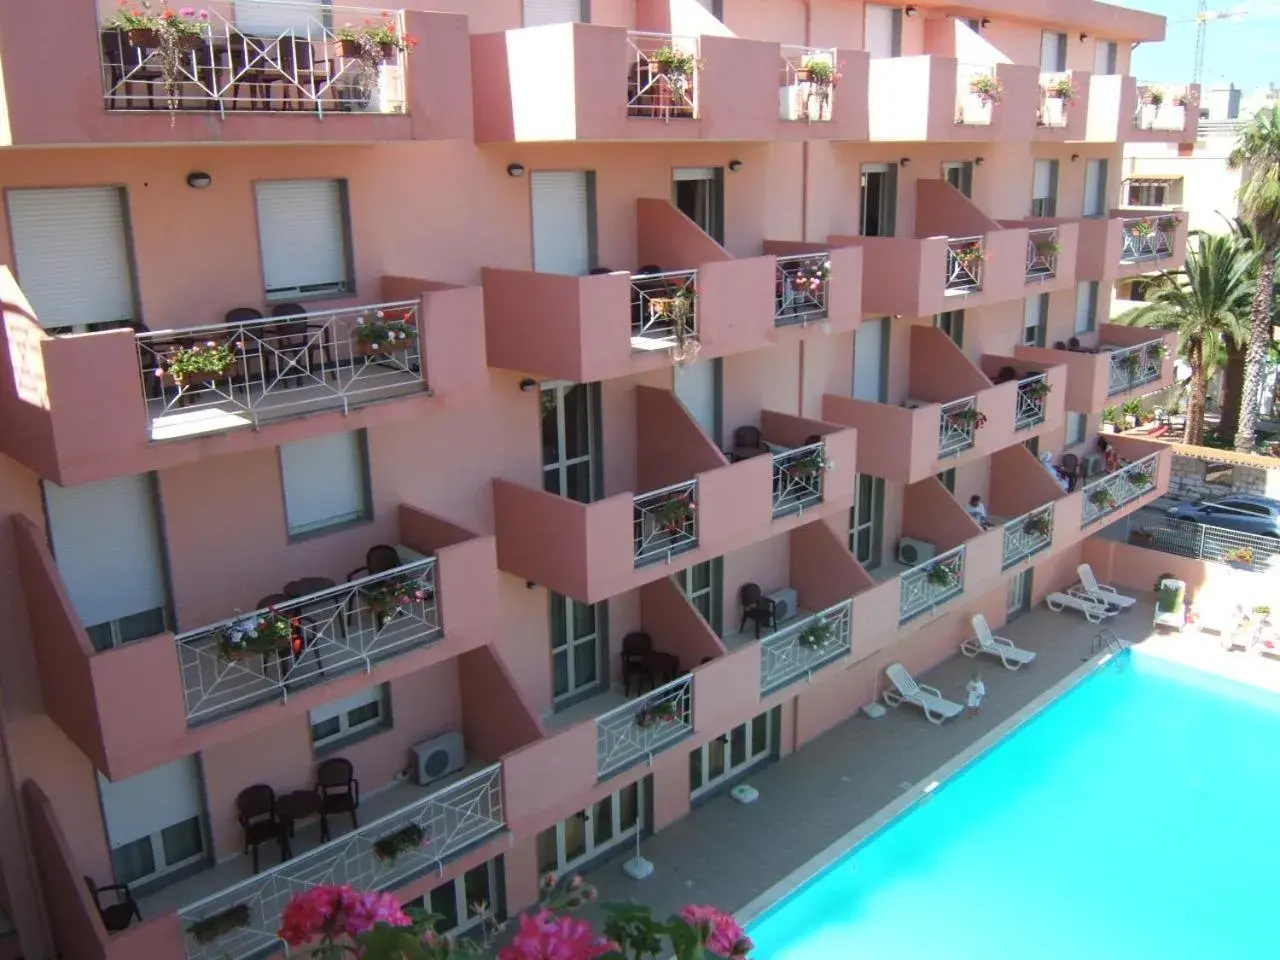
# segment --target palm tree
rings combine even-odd
[[[1245,171],[1238,195],[1240,217],[1250,225],[1260,245],[1260,257],[1251,310],[1250,335],[1245,358],[1245,375],[1241,390],[1242,400],[1234,448],[1241,452],[1252,452],[1258,415],[1257,403],[1271,337],[1277,253],[1280,253],[1280,114],[1274,106],[1259,110],[1241,132],[1234,148],[1228,158],[1229,169]]]
[[[1233,444],[1238,427],[1245,379],[1248,338],[1238,341],[1228,338],[1224,345],[1222,402],[1219,421],[1218,434],[1227,444]],[[1236,236],[1256,254],[1261,251],[1261,244],[1254,228],[1248,223],[1237,218],[1227,221],[1232,233]],[[1280,322],[1280,305],[1273,300],[1273,328]],[[1251,279],[1256,281],[1260,256],[1254,256]],[[1276,344],[1273,338],[1268,344],[1269,349],[1268,362],[1275,353]],[[1280,379],[1276,385],[1280,389]]]
[[[1197,230],[1188,246],[1185,264],[1181,269],[1160,274],[1148,292],[1148,303],[1116,318],[1115,323],[1178,331],[1180,354],[1191,368],[1185,443],[1203,444],[1205,404],[1209,375],[1216,365],[1223,338],[1244,342],[1249,336],[1248,320],[1254,285],[1250,278],[1255,255],[1234,235],[1211,235]]]

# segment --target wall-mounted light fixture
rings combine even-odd
[[[911,162],[911,158],[907,157],[901,157],[899,161],[899,165],[903,167],[909,166]]]
[[[187,185],[194,189],[203,189],[209,187],[212,182],[212,178],[210,174],[202,171],[193,171],[187,175],[186,180]]]
[[[537,381],[532,378],[524,378],[519,382],[519,387],[522,392],[527,392],[537,387]]]
[[[1089,35],[1083,32],[1079,34],[1079,41],[1083,43],[1089,41]]]
[[[917,14],[917,7],[913,5],[905,6],[904,13],[906,17],[915,17]]]
[[[980,21],[980,28],[985,29],[989,28],[992,22],[990,18],[982,18]]]
[[[1080,155],[1077,153],[1073,153],[1070,157],[1070,161],[1074,163],[1080,159]]]
[[[982,166],[985,162],[985,157],[981,156],[977,156],[974,161],[975,166]]]
[[[517,163],[511,163],[505,168],[508,175],[514,178],[522,177],[525,173],[525,169],[524,165]]]
[[[737,172],[742,168],[743,164],[741,160],[733,159],[727,165],[727,169],[731,172]]]

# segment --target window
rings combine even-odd
[[[967,198],[971,198],[974,166],[973,161],[949,161],[942,164],[943,176],[947,183],[959,191]]]
[[[1041,73],[1059,73],[1067,70],[1067,37],[1064,33],[1046,31],[1042,33],[1041,54]]]
[[[302,537],[370,518],[371,510],[368,493],[368,465],[366,439],[363,430],[321,437],[280,446],[280,458],[285,512],[289,536]]]
[[[1024,326],[1022,344],[1028,346],[1044,347],[1045,341],[1045,334],[1049,311],[1049,293],[1030,296],[1025,299],[1024,312]]]
[[[1093,74],[1098,75],[1113,75],[1117,73],[1117,57],[1118,49],[1116,41],[1096,40],[1095,59]]]
[[[439,916],[434,925],[435,933],[456,936],[467,933],[497,913],[496,900],[499,894],[497,879],[497,860],[490,860],[473,868],[455,879],[435,888],[405,907],[415,907],[426,913]]]
[[[1078,335],[1092,332],[1096,326],[1099,283],[1094,281],[1079,282],[1077,286],[1076,306],[1074,332]]]
[[[1031,217],[1056,217],[1056,200],[1058,177],[1058,160],[1038,159],[1034,161],[1033,180],[1033,194],[1031,208]]]
[[[772,752],[772,727],[770,713],[761,713],[748,722],[735,727],[727,733],[690,752],[690,796],[696,797],[706,793],[721,783],[768,758]]]
[[[1108,206],[1107,197],[1108,161],[1104,159],[1090,159],[1086,161],[1084,192],[1082,206],[1082,214],[1087,217],[1103,216]]]
[[[722,575],[719,559],[713,559],[678,572],[674,577],[676,584],[704,619],[719,636],[721,630],[720,602]]]
[[[875,569],[881,562],[885,484],[883,478],[859,474],[856,481],[856,502],[851,512],[850,547],[860,565],[869,570]]]
[[[109,841],[116,882],[127,884],[162,876],[184,866],[201,861],[204,857],[203,791],[195,757],[187,756],[122,781],[110,781],[99,772],[98,778],[101,803]]]
[[[602,656],[604,645],[602,638],[608,635],[603,622],[605,609],[604,604],[588,605],[552,592],[549,596],[550,610],[550,626],[553,684],[553,699],[557,706],[564,706],[599,688],[603,684]]]
[[[374,730],[387,728],[391,726],[389,685],[382,684],[315,709],[309,714],[313,747],[319,748],[345,742]]]
[[[258,222],[265,292],[268,300],[291,300],[326,297],[354,291],[350,268],[348,206],[346,180],[280,180],[255,183]]]
[[[1085,441],[1087,426],[1087,414],[1068,411],[1066,415],[1066,433],[1065,444],[1069,447],[1081,444]]]
[[[599,854],[625,842],[643,827],[643,781],[627,785],[539,834],[536,841],[539,874],[562,873],[575,868]]]
[[[1151,182],[1130,182],[1128,186],[1128,197],[1127,201],[1129,205],[1153,207],[1164,206],[1172,201],[1168,196],[1168,184],[1164,182],[1157,183]]]
[[[936,475],[936,477],[939,481],[950,493],[954,494],[955,488],[956,469],[952,467]]]
[[[559,23],[585,21],[589,19],[586,9],[589,0],[523,0],[523,26],[528,27]]]
[[[964,310],[957,310],[936,314],[934,320],[934,326],[948,336],[958,348],[963,346],[964,321]]]
[[[546,491],[585,503],[592,502],[596,497],[598,467],[597,458],[597,432],[600,421],[600,387],[599,383],[575,384],[556,382],[541,385],[541,424],[543,455],[544,487]]]

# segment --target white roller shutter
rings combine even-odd
[[[301,294],[314,295],[347,290],[349,286],[343,185],[337,180],[258,181],[255,186],[262,261],[266,293],[269,298],[280,299]]]
[[[888,324],[887,317],[873,320],[863,320],[855,336],[853,395],[855,399],[874,402],[883,402],[883,357]]]
[[[1098,283],[1086,281],[1077,283],[1077,290],[1074,332],[1078,334],[1091,332],[1095,326]]]
[[[559,23],[583,21],[583,0],[523,0],[523,26],[528,27]]]
[[[294,0],[288,3],[271,2],[271,0],[249,0],[235,3],[233,19],[237,27],[243,31],[252,34],[279,35],[290,32],[299,37],[312,36],[320,40],[324,26],[332,27],[333,19],[330,0]]]
[[[889,58],[899,56],[901,47],[900,30],[900,21],[901,11],[896,8],[880,4],[869,4],[865,5],[865,37],[864,48],[868,51],[871,58]]]
[[[202,805],[200,781],[194,756],[187,756],[122,781],[113,782],[98,774],[104,817],[110,845],[115,848],[201,815]]]
[[[1062,72],[1066,70],[1066,35],[1058,32],[1043,31],[1041,47],[1041,71],[1048,73]]]
[[[286,515],[289,533],[299,534],[360,518],[366,513],[365,474],[362,439],[360,432],[348,432],[280,446],[280,455]]]
[[[53,189],[16,189],[7,191],[7,206],[18,281],[44,328],[135,319],[135,301],[125,221],[123,191],[114,187]]]
[[[48,526],[57,566],[75,608],[86,628],[165,606],[166,596],[160,540],[150,476],[137,475],[91,484],[65,488],[46,481],[44,486]]]
[[[534,269],[539,272],[580,276],[588,273],[590,266],[589,210],[588,174],[584,171],[550,171],[531,173],[531,194],[534,258]]]

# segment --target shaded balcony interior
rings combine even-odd
[[[1060,420],[1062,409],[1061,399],[1051,405],[1050,397],[1056,382],[1065,383],[1065,368],[1032,360],[996,354],[984,354],[979,360],[979,367],[993,385],[1015,382],[1017,391],[1013,427],[1016,432],[1033,430],[1045,424],[1055,410]]]
[[[809,243],[767,240],[763,244],[763,255],[776,257],[775,310],[775,326],[779,328],[799,327],[804,329],[818,323],[824,332],[843,333],[856,329],[862,315],[862,251],[856,247],[831,247]]]
[[[831,486],[828,474],[836,465],[835,458],[841,459],[841,475],[853,474],[856,451],[856,433],[850,429],[823,422],[763,409],[757,422],[736,425],[732,431],[732,446],[724,452],[732,463],[768,456],[772,463],[772,502],[774,520],[793,515],[799,516],[824,504]],[[850,498],[834,492],[835,506],[849,505]]]
[[[1001,568],[1007,569],[1033,557],[1051,546],[1054,537],[1055,503],[1068,495],[1054,474],[1049,472],[1037,457],[1021,443],[995,453],[991,458],[986,501],[990,528],[1002,530]]]

